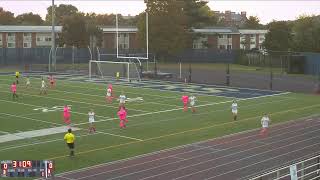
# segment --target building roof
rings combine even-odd
[[[240,34],[264,34],[268,33],[268,30],[260,30],[246,29],[239,29]]]
[[[138,28],[136,27],[119,27],[118,30],[120,32],[124,32],[133,33],[138,32]],[[103,33],[113,33],[117,31],[116,27],[101,27],[103,31]]]
[[[240,34],[238,30],[236,28],[232,27],[208,27],[199,29],[194,29],[193,28],[194,32],[198,33],[213,34],[217,34],[221,33],[226,34]]]
[[[52,26],[18,26],[4,25],[0,25],[0,32],[51,32],[52,30]],[[62,26],[55,26],[55,32],[62,32]]]

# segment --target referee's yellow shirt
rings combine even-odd
[[[18,78],[20,74],[21,73],[17,72],[15,74]]]
[[[67,143],[74,143],[75,138],[74,134],[70,133],[66,133],[68,134],[65,134],[64,139],[66,142]]]

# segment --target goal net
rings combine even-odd
[[[129,81],[134,80],[140,81],[140,67],[134,62],[129,59],[127,62],[104,61],[100,61],[90,60],[89,63],[89,78],[102,78],[107,79],[105,78],[112,79],[118,79],[117,74],[119,74],[119,79],[125,80]]]

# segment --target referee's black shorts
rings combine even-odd
[[[69,148],[70,149],[74,149],[74,143],[67,143],[67,145]]]

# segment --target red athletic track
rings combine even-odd
[[[141,179],[159,179],[163,180],[176,179],[190,179],[194,180],[203,179],[219,179],[223,180],[244,179],[249,176],[284,164],[317,152],[320,148],[320,118],[312,118],[308,119],[286,123],[270,127],[269,137],[259,137],[259,130],[255,130],[247,132],[201,142],[188,145],[177,148],[136,157],[128,160],[105,164],[79,170],[68,172],[58,175],[55,179],[63,180],[68,179],[85,180],[92,179],[96,180],[115,179],[126,179],[130,180]]]

